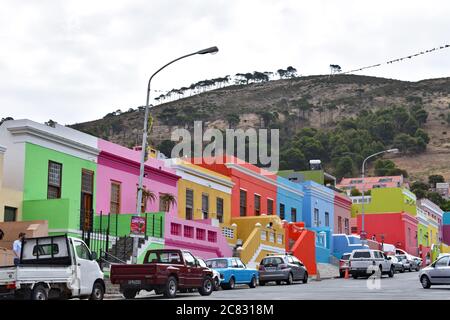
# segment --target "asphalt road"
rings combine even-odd
[[[211,296],[205,297],[200,296],[197,292],[185,294],[178,294],[177,299],[200,299],[241,300],[284,300],[303,299],[324,300],[328,299],[333,300],[340,299],[344,300],[357,299],[367,299],[371,300],[376,299],[386,300],[393,299],[434,299],[450,300],[450,285],[446,286],[433,286],[429,289],[423,289],[418,279],[418,272],[406,272],[402,274],[397,273],[392,279],[385,276],[380,280],[375,281],[363,279],[330,279],[319,281],[311,281],[306,284],[298,283],[291,285],[275,285],[268,284],[263,287],[258,287],[252,290],[246,286],[239,286],[232,290],[221,290],[213,292]],[[154,300],[161,299],[164,297],[142,291],[136,299]],[[116,297],[107,297],[107,299],[122,299],[117,295]]]

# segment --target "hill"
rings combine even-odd
[[[327,132],[338,126],[345,119],[356,118],[364,111],[373,112],[392,109],[399,106],[409,110],[424,109],[428,115],[425,123],[420,126],[430,136],[426,151],[398,156],[392,159],[399,167],[408,171],[412,180],[425,179],[431,174],[441,174],[450,180],[450,124],[446,121],[450,113],[450,78],[433,79],[414,82],[364,76],[348,75],[336,75],[330,78],[323,76],[312,76],[228,86],[190,96],[155,106],[152,110],[155,120],[152,134],[150,138],[153,145],[157,146],[165,140],[170,139],[170,132],[178,127],[192,128],[194,120],[202,120],[205,127],[215,127],[221,129],[230,127],[243,128],[280,128],[280,141],[284,143],[283,148],[288,148],[293,136],[303,128],[312,127],[321,132]],[[140,144],[141,131],[143,118],[143,107],[124,112],[110,113],[102,119],[71,125],[74,128],[129,147]],[[334,165],[330,162],[327,169],[334,172]]]

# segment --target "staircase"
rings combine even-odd
[[[114,256],[123,261],[129,261],[131,258],[133,251],[133,238],[131,237],[119,237],[108,252],[109,253]],[[138,247],[139,248],[144,244],[147,239],[145,238],[139,238]]]

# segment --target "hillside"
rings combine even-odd
[[[343,119],[355,116],[363,110],[377,110],[399,106],[410,108],[419,105],[428,112],[428,119],[422,127],[429,135],[430,141],[425,152],[416,155],[399,156],[392,159],[399,167],[408,171],[412,179],[425,179],[431,174],[441,174],[450,180],[450,125],[445,121],[450,111],[450,78],[433,79],[416,82],[408,82],[389,79],[351,75],[339,75],[331,78],[320,76],[302,77],[242,85],[234,85],[206,92],[155,106],[152,110],[155,120],[151,140],[153,145],[157,145],[164,140],[170,139],[170,132],[177,127],[192,128],[194,120],[203,120],[206,127],[214,127],[222,129],[230,127],[243,128],[280,127],[280,142],[286,141],[303,127],[311,127],[326,131],[333,127]],[[143,110],[141,108],[115,115],[109,114],[103,119],[72,125],[77,129],[130,147],[140,143]],[[239,123],[235,123],[236,115],[239,116]]]

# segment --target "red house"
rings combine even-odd
[[[350,235],[350,228],[351,210],[352,202],[350,198],[344,194],[335,192],[334,205],[334,234],[345,234]]]

